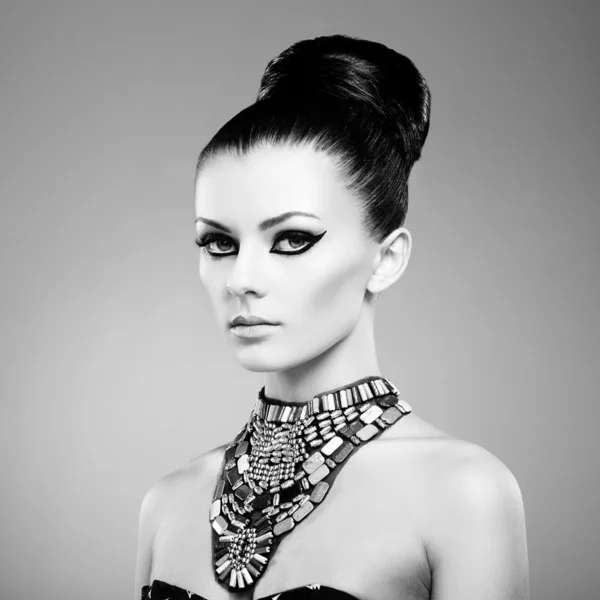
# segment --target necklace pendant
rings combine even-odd
[[[237,589],[252,585],[259,579],[267,566],[272,545],[273,531],[271,520],[267,516],[263,516],[253,525],[247,525],[238,521],[233,522],[218,536],[217,551],[220,557],[214,564],[216,574],[220,581],[227,582],[230,588]]]

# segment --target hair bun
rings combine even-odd
[[[338,101],[342,104],[353,105],[356,110],[365,110],[383,121],[387,127],[397,124],[406,135],[408,129],[417,147],[417,160],[428,133],[430,109],[430,91],[424,78],[410,59],[380,43],[339,34],[299,41],[269,61],[261,80],[257,101],[274,99],[296,101],[308,98]]]

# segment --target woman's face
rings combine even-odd
[[[203,285],[207,291],[219,324],[232,344],[243,367],[248,370],[261,372],[289,370],[317,357],[347,336],[353,329],[366,302],[365,293],[375,266],[379,245],[369,240],[361,229],[357,200],[336,178],[333,165],[328,156],[309,147],[268,146],[254,150],[242,157],[220,155],[205,165],[196,180],[196,224],[198,239],[210,242],[200,250],[199,274]],[[238,337],[230,328],[230,321],[239,314],[256,316],[279,325],[263,328],[265,334],[252,338]],[[289,211],[312,213],[314,217],[298,215],[282,220],[276,218]]]

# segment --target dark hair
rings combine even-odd
[[[430,94],[426,81],[410,59],[380,43],[344,35],[331,35],[297,42],[269,62],[262,77],[256,102],[239,112],[219,130],[201,152],[197,164],[197,173],[212,157],[221,153],[244,155],[253,148],[269,144],[310,145],[332,157],[344,184],[358,196],[365,233],[378,242],[405,222],[408,204],[408,178],[414,162],[418,160],[429,130]]]

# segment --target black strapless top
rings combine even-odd
[[[307,584],[260,598],[259,600],[335,600],[358,600],[356,597],[346,592],[321,584]],[[154,579],[151,586],[143,586],[141,600],[208,600],[192,592],[160,580]]]

